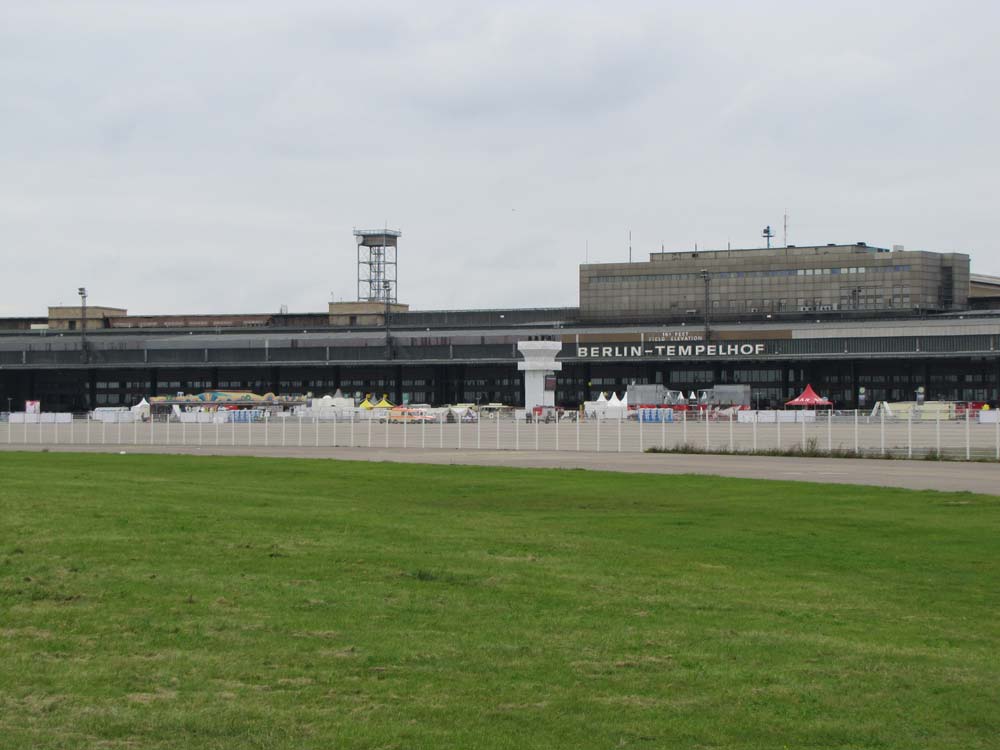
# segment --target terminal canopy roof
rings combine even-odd
[[[816,394],[811,385],[807,384],[806,388],[799,396],[792,400],[786,402],[785,406],[832,406],[832,402],[822,398]]]

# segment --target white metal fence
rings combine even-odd
[[[338,447],[424,449],[537,450],[604,452],[639,452],[652,449],[757,453],[801,452],[813,455],[841,453],[875,456],[924,458],[929,455],[955,459],[1000,461],[1000,421],[981,423],[972,412],[958,420],[899,419],[860,412],[819,413],[813,421],[740,421],[735,414],[712,418],[679,412],[672,421],[651,422],[613,418],[552,422],[528,422],[507,418],[455,423],[443,419],[431,422],[396,424],[370,419],[325,420],[295,417],[231,423],[145,422],[104,422],[78,418],[66,423],[0,423],[0,441],[12,445],[226,446],[252,448]]]

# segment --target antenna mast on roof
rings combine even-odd
[[[788,240],[788,219],[787,208],[784,213],[783,220],[783,244],[787,249],[788,245],[787,238]]]
[[[766,239],[767,244],[767,248],[771,248],[771,240],[774,236],[774,232],[769,225],[764,228],[761,236]]]

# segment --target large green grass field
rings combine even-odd
[[[0,455],[0,748],[981,748],[1000,747],[1000,497],[844,486],[588,472],[472,468],[278,459],[4,453]]]

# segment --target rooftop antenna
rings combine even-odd
[[[585,261],[588,265],[589,263],[589,239],[585,241]]]
[[[628,235],[629,263],[632,263],[632,234],[630,229]]]
[[[788,245],[788,218],[787,209],[785,209],[783,220],[783,244],[787,249]]]
[[[771,246],[771,240],[775,234],[771,227],[768,224],[763,230],[761,236],[766,239],[768,250]]]

